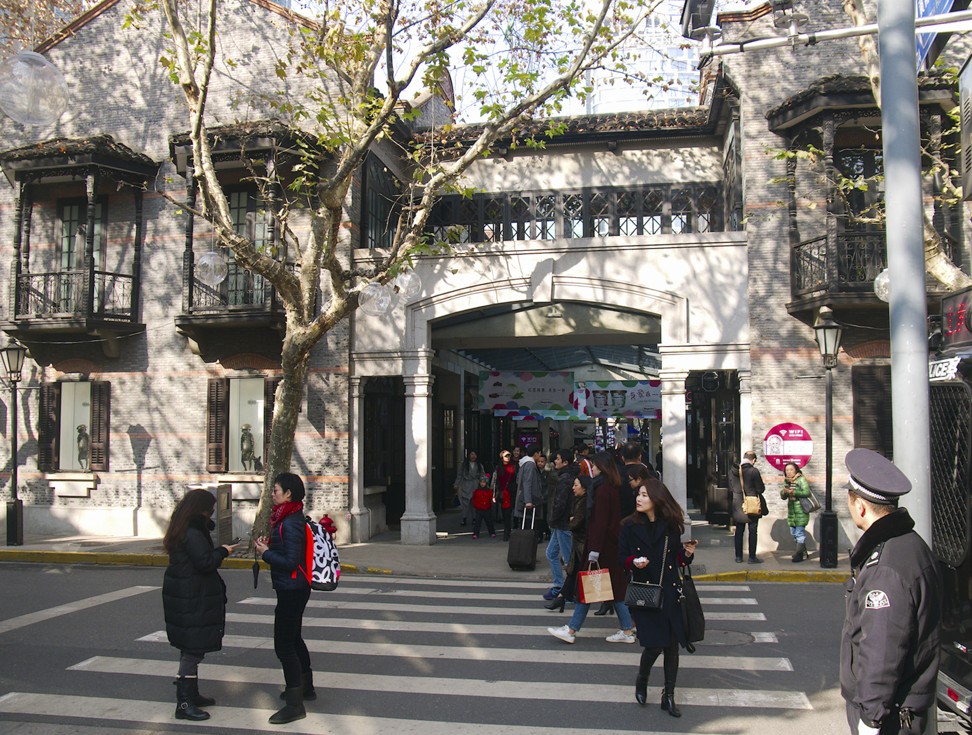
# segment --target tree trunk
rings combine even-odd
[[[280,472],[290,472],[296,429],[308,368],[309,355],[307,349],[296,344],[289,334],[285,338],[282,359],[283,378],[276,389],[271,435],[265,470],[264,487],[259,503],[253,529],[253,537],[266,536],[269,531],[269,519],[272,506],[272,492],[274,479]]]

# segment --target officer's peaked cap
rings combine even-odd
[[[864,499],[873,503],[886,505],[895,503],[899,497],[909,492],[912,488],[911,483],[901,470],[889,460],[875,451],[864,448],[858,448],[850,451],[845,458],[845,464],[849,473],[848,489]]]

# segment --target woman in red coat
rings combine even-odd
[[[624,601],[627,584],[627,574],[619,562],[618,545],[620,522],[620,491],[621,483],[615,460],[609,452],[599,452],[594,456],[592,492],[588,494],[588,511],[587,534],[584,552],[589,566],[599,563],[610,572],[615,608],[619,620],[620,630],[606,639],[607,641],[633,644],[636,640],[633,622]],[[576,634],[582,627],[591,605],[578,602],[569,623],[558,628],[547,628],[550,634],[568,643],[574,643]]]

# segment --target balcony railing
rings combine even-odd
[[[93,281],[86,287],[85,270],[20,274],[17,279],[16,319],[34,319],[81,318],[128,322],[134,322],[133,275],[95,271]]]
[[[226,279],[215,287],[205,284],[197,278],[193,279],[189,303],[189,314],[216,315],[231,312],[271,312],[283,310],[283,305],[272,285],[260,276],[232,261],[228,265],[228,273]],[[295,268],[292,263],[285,266],[293,272]]]
[[[794,298],[821,293],[845,293],[872,292],[874,280],[887,265],[887,259],[885,235],[883,231],[861,232],[844,231],[835,237],[824,235],[800,243],[793,247],[791,259],[791,290]]]

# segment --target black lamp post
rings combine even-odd
[[[821,307],[814,325],[815,336],[826,371],[826,441],[825,460],[826,464],[825,507],[821,515],[820,564],[821,568],[837,568],[837,534],[838,530],[837,513],[833,510],[832,497],[832,475],[833,393],[832,370],[837,364],[837,356],[842,334],[842,327],[834,320],[831,307]]]
[[[11,404],[10,409],[11,425],[11,499],[7,502],[6,523],[7,546],[23,546],[23,501],[18,498],[18,444],[17,440],[18,404],[17,385],[20,381],[27,350],[17,342],[10,342],[6,347],[0,350],[0,359],[7,378],[11,385]]]

